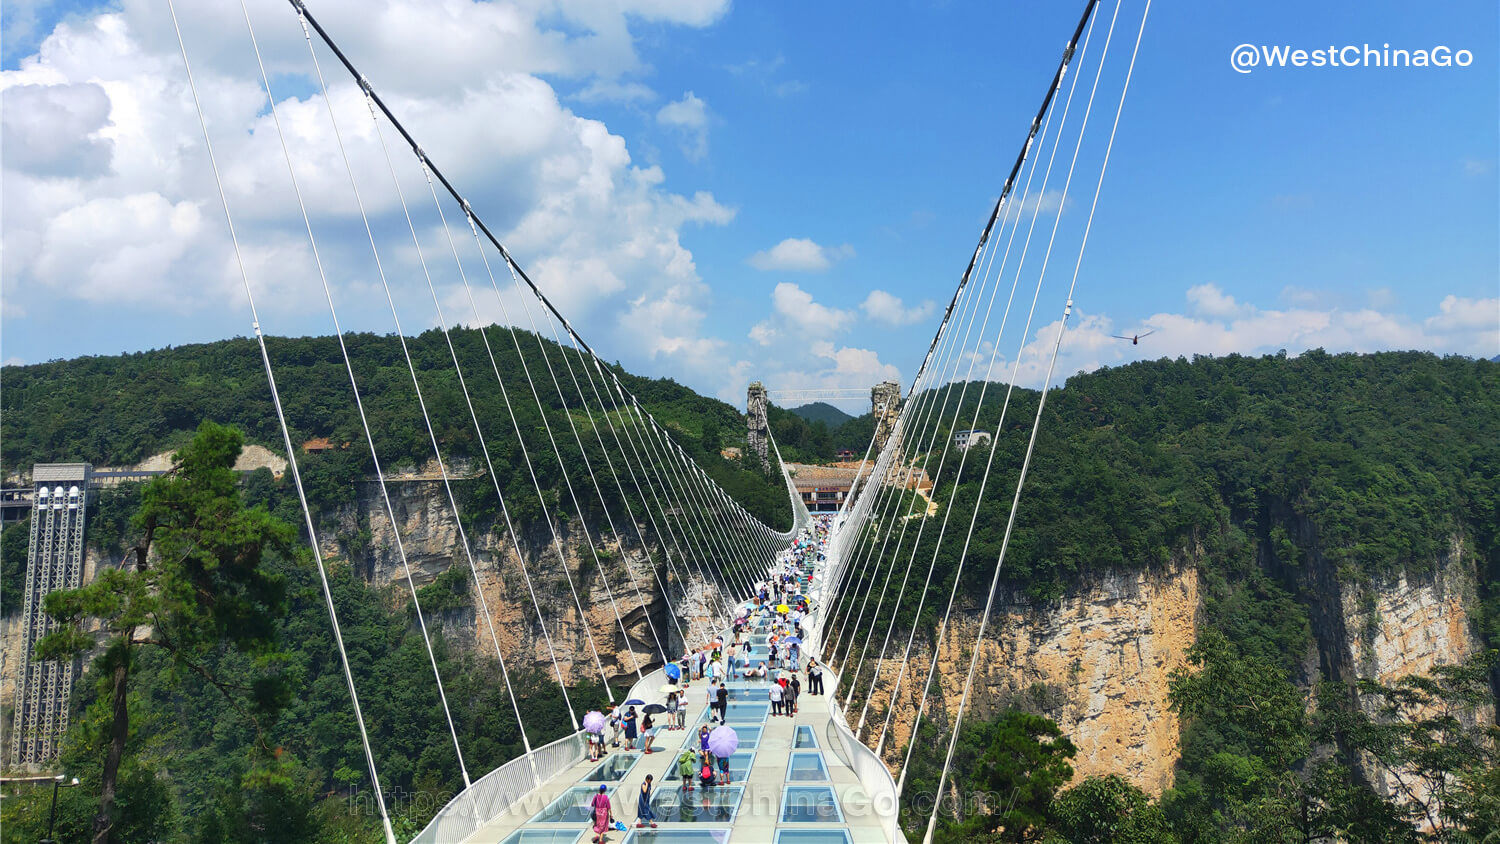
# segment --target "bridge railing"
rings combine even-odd
[[[444,844],[465,839],[483,825],[506,811],[541,785],[581,762],[585,756],[587,747],[582,733],[573,733],[535,750],[530,756],[517,757],[477,780],[440,810],[424,829],[412,840],[412,844]],[[646,675],[632,687],[626,699],[637,698],[650,701],[659,695],[659,688],[666,683],[665,670],[659,669]]]
[[[412,839],[412,844],[444,844],[465,840],[481,826],[520,801],[533,790],[582,761],[587,753],[582,733],[573,733],[507,762],[474,782],[439,811],[422,832]]]
[[[832,748],[837,756],[853,771],[870,800],[869,810],[879,816],[890,841],[901,842],[906,840],[899,824],[899,798],[895,781],[886,765],[873,751],[858,740],[848,726],[844,713],[838,703],[837,677],[826,689],[824,697],[830,713],[830,728],[841,747]],[[825,671],[825,677],[833,673]]]

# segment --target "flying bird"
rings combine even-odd
[[[1151,330],[1140,334],[1124,336],[1120,335],[1109,335],[1115,339],[1130,340],[1133,345],[1138,345],[1140,339],[1155,333],[1156,329]]]

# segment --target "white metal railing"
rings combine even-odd
[[[635,699],[651,701],[654,696],[660,695],[660,687],[666,684],[667,680],[663,667],[645,675],[633,685],[625,700]]]
[[[573,733],[509,761],[477,780],[441,809],[421,832],[411,840],[413,844],[446,844],[466,839],[485,823],[501,814],[535,789],[583,760],[586,746],[581,733]]]
[[[869,748],[860,742],[849,728],[843,712],[837,702],[837,677],[830,671],[824,672],[832,678],[824,696],[829,712],[831,729],[840,741],[843,752],[836,754],[855,774],[870,800],[869,810],[878,816],[890,842],[905,842],[906,838],[899,825],[899,797],[894,779],[883,761]],[[860,807],[845,807],[847,811]]]

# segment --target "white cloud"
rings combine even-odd
[[[705,192],[683,195],[664,190],[664,172],[634,163],[623,137],[565,107],[543,73],[578,81],[590,98],[644,99],[650,89],[618,78],[641,67],[629,25],[643,21],[703,27],[724,14],[728,0],[562,0],[544,5],[447,0],[438,11],[421,0],[324,0],[315,11],[448,176],[575,324],[585,325],[603,349],[622,347],[645,357],[702,354],[713,344],[697,334],[709,293],[681,236],[685,227],[726,224],[736,213]],[[244,307],[240,282],[170,20],[155,0],[124,0],[107,10],[68,17],[0,79],[5,155],[0,185],[6,207],[28,211],[4,215],[3,292],[7,316],[16,319],[39,297],[70,297],[99,306],[139,305],[210,317]],[[237,3],[204,0],[177,7],[241,242],[268,331],[326,332],[320,285]],[[252,12],[322,256],[347,328],[389,330],[390,322],[358,213],[324,103],[317,90],[301,29],[286,8],[256,6]],[[450,321],[472,321],[467,301],[452,299],[458,274],[422,174],[409,155],[396,148],[398,175],[422,242],[415,248],[359,87],[323,55],[331,100],[398,303],[422,309],[402,316],[409,331],[435,319],[416,257],[426,256]],[[459,209],[445,207],[471,282],[489,286]],[[483,318],[497,310],[476,292]],[[491,253],[502,287],[510,283]]]
[[[773,317],[752,327],[749,336],[763,346],[768,346],[794,335],[801,342],[830,336],[843,330],[854,320],[851,312],[829,307],[815,302],[813,296],[795,284],[782,281],[772,291]]]
[[[1436,315],[1420,320],[1371,308],[1309,308],[1265,309],[1238,303],[1211,285],[1198,285],[1187,292],[1191,313],[1158,312],[1139,322],[1117,326],[1108,316],[1075,311],[1068,325],[1053,382],[1057,384],[1075,372],[1142,359],[1199,355],[1272,354],[1284,348],[1294,355],[1318,347],[1334,353],[1416,349],[1489,357],[1500,347],[1500,299],[1472,299],[1448,295],[1438,303]],[[1033,331],[1020,351],[1019,383],[1032,387],[1039,386],[1050,358],[1060,324],[1055,320]],[[1014,340],[1006,339],[989,378],[1008,381],[1016,358]],[[1155,330],[1136,345],[1110,337],[1117,334],[1130,335]],[[986,341],[976,372],[983,372],[994,345]]]
[[[709,118],[707,104],[691,91],[686,91],[682,98],[663,106],[657,113],[656,118],[658,123],[677,132],[681,138],[683,154],[691,161],[700,161],[707,155]]]
[[[1225,293],[1216,285],[1209,283],[1196,285],[1189,288],[1186,295],[1194,313],[1201,316],[1213,318],[1230,318],[1247,312],[1247,307],[1239,303],[1231,296]]]
[[[779,54],[769,60],[753,58],[737,64],[731,64],[724,66],[732,75],[757,82],[765,92],[777,97],[786,97],[807,92],[809,86],[803,81],[792,79],[779,79],[779,72],[787,62],[784,56]]]
[[[1487,329],[1500,338],[1500,299],[1473,299],[1447,295],[1439,304],[1439,314],[1425,320],[1424,325],[1429,331],[1448,332],[1482,332]]]
[[[1026,196],[1017,209],[1013,209],[1011,213],[1019,220],[1024,215],[1055,215],[1066,209],[1064,205],[1071,207],[1073,201],[1064,199],[1064,195],[1062,189],[1054,189],[1043,192]]]
[[[848,346],[839,347],[827,340],[799,346],[795,356],[780,364],[771,364],[761,371],[760,377],[772,390],[867,389],[880,382],[889,380],[902,383],[901,371],[895,366],[882,362],[874,350]],[[867,399],[831,401],[851,413],[863,413],[869,410]],[[743,402],[744,381],[738,381],[727,393],[739,396],[738,401]]]
[[[45,220],[40,247],[33,269],[36,279],[66,295],[98,302],[146,295],[158,300],[171,295],[170,287],[162,283],[166,272],[184,255],[203,231],[203,218],[197,205],[187,201],[173,203],[157,193],[93,199]]]
[[[926,319],[935,311],[936,305],[932,300],[925,300],[912,308],[907,308],[901,299],[883,290],[875,289],[870,292],[860,307],[871,320],[893,326],[909,325]]]
[[[824,247],[807,238],[787,238],[769,249],[754,253],[748,260],[751,266],[764,271],[796,271],[809,272],[826,270],[839,260],[853,256],[854,248],[847,244],[835,247]]]
[[[76,84],[42,85],[31,84],[8,87],[0,95],[0,105],[3,109],[3,145],[6,165],[40,175],[68,175],[86,178],[104,174],[110,165],[111,141],[100,134],[107,124],[110,101],[102,86],[90,81]]]

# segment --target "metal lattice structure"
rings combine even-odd
[[[68,703],[77,661],[36,660],[33,655],[36,643],[57,625],[43,610],[43,598],[54,590],[79,588],[84,570],[84,533],[90,464],[68,464],[39,464],[33,467],[34,501],[29,542],[23,618],[23,641],[11,746],[12,764],[19,766],[44,766],[57,758],[68,723]]]

